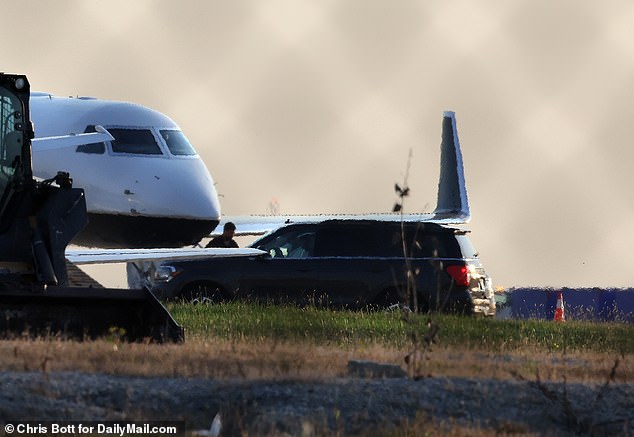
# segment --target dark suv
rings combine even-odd
[[[245,298],[274,302],[311,303],[350,308],[373,306],[387,307],[396,304],[417,305],[420,310],[442,310],[489,315],[495,315],[495,305],[491,280],[484,270],[464,230],[439,225],[435,223],[367,220],[328,220],[324,222],[289,224],[257,240],[250,246],[266,252],[259,256],[164,262],[157,269],[152,282],[153,291],[161,298],[207,299],[213,301]]]

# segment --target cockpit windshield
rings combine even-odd
[[[108,130],[115,139],[112,143],[112,151],[115,153],[137,154],[148,155],[161,155],[162,152],[152,132],[148,129],[129,129],[109,128]]]
[[[111,144],[112,153],[119,154],[150,155],[160,155],[164,154],[157,141],[156,133],[156,129],[128,128],[112,128],[110,126],[107,130],[114,138]],[[165,142],[171,155],[178,156],[194,156],[198,154],[182,131],[175,129],[162,129],[158,131]],[[77,146],[76,152],[91,154],[104,154],[106,150],[106,143],[97,143]],[[96,132],[95,125],[88,125],[85,131],[87,133]]]
[[[4,88],[0,88],[0,196],[4,197],[5,192],[19,165],[22,154],[23,131],[18,130],[18,126],[23,126],[25,122],[23,110],[21,102],[17,96]]]
[[[168,147],[171,154],[178,156],[188,156],[197,154],[195,150],[191,144],[182,131],[178,130],[160,130],[161,135],[165,141]]]

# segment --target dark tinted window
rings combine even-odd
[[[412,225],[406,229],[406,241],[408,244],[408,250],[411,257],[422,258],[434,257],[449,258],[462,258],[462,254],[460,248],[453,230],[443,228],[437,225],[431,224],[419,224],[417,225]]]
[[[112,142],[112,149],[114,153],[138,154],[151,155],[161,155],[162,153],[151,131],[146,129],[115,129],[113,128],[108,130],[116,140]]]
[[[460,248],[453,234],[445,233],[433,233],[429,234],[425,234],[417,238],[411,257],[429,258],[427,257],[453,258],[462,258]]]
[[[397,222],[335,222],[323,222],[317,226],[311,225],[290,226],[283,228],[253,244],[254,247],[264,250],[275,256],[286,256],[349,257],[404,257],[404,252],[401,225]],[[464,234],[456,234],[453,229],[444,228],[435,224],[415,224],[409,223],[404,226],[405,242],[405,249],[409,257],[420,258],[438,257],[443,258],[460,258],[473,256],[473,248]],[[463,238],[464,242],[462,251],[457,238]]]
[[[106,149],[105,143],[101,142],[102,143],[96,143],[80,145],[76,148],[76,152],[80,153],[99,154],[104,154]],[[86,128],[84,133],[92,133],[96,132],[94,125],[91,125]]]
[[[409,257],[422,258],[436,257],[447,258],[462,258],[462,253],[453,230],[444,229],[437,225],[407,224],[401,229],[400,223],[388,222],[375,222],[371,223],[355,223],[327,224],[319,229],[315,249],[316,256],[389,257],[403,257],[405,252]],[[403,245],[403,235],[405,240]]]
[[[169,149],[171,154],[179,156],[196,155],[196,151],[191,144],[182,131],[176,130],[160,130],[161,135],[165,141]]]
[[[317,256],[385,256],[382,252],[377,235],[379,230],[369,225],[328,225],[323,227],[318,230],[315,251]]]
[[[91,144],[87,144],[81,145],[76,148],[76,152],[82,153],[95,154],[104,154],[105,152],[105,147],[104,143],[93,143]]]

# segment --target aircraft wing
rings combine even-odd
[[[468,216],[455,213],[436,213],[401,214],[395,213],[350,214],[328,214],[306,215],[278,215],[227,216],[223,217],[220,223],[211,236],[221,235],[224,223],[233,222],[236,226],[235,236],[259,236],[272,232],[286,224],[295,223],[317,223],[329,220],[367,220],[386,221],[427,222],[450,225],[456,225],[468,223]]]
[[[220,235],[226,223],[231,222],[236,225],[235,236],[259,236],[273,231],[286,224],[294,222],[302,222],[317,221],[312,219],[313,216],[301,215],[293,216],[271,215],[251,215],[249,216],[224,216],[221,220],[219,224],[211,235],[212,236]]]
[[[96,132],[58,136],[35,138],[31,140],[34,147],[36,147],[40,150],[48,150],[69,147],[75,147],[80,145],[97,143],[110,141],[114,141],[114,137],[104,128],[99,125],[95,127]]]
[[[185,259],[222,257],[233,257],[256,256],[266,253],[260,250],[248,248],[228,248],[230,249],[219,248],[156,249],[102,249],[93,248],[89,249],[66,249],[66,259],[77,265],[86,264],[119,263],[139,261],[159,261]]]

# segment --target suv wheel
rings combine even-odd
[[[225,300],[224,294],[221,288],[217,284],[201,282],[202,283],[196,283],[190,284],[183,288],[180,297],[186,302],[194,304],[212,304],[219,303]]]

